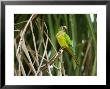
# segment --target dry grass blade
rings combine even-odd
[[[32,14],[30,18],[24,28],[21,34],[21,36],[18,47],[16,52],[16,56],[17,55],[20,49],[22,40],[23,40],[24,36],[28,26],[29,26],[29,24],[31,20],[34,16],[37,16],[34,14]]]
[[[50,65],[52,65],[55,61],[56,60],[62,55],[63,51],[63,49],[60,49],[59,52],[58,52],[52,57],[48,63]],[[45,65],[40,69],[43,71],[47,70],[47,65]]]
[[[19,52],[18,55],[16,56],[20,67],[19,67],[19,71],[20,71],[20,69],[21,69],[21,72],[22,72],[23,76],[26,76],[26,74],[22,62],[21,62],[21,54]],[[14,40],[15,50],[17,50],[17,44],[16,44],[16,40]],[[21,67],[21,68],[20,68]]]
[[[47,53],[47,51],[46,52],[46,56],[47,64],[46,62],[47,66],[49,75],[52,76],[51,69],[50,70],[50,65],[48,64],[49,60]],[[44,47],[46,47],[46,44],[44,43],[44,39],[43,41]],[[48,43],[48,39],[47,42],[46,43]],[[47,50],[47,48],[45,49]],[[48,37],[47,36],[47,38],[48,38]]]
[[[44,57],[46,53],[47,46],[48,42],[48,38],[47,37],[45,49],[43,55],[43,57],[42,58],[39,66],[36,74],[38,74],[40,71],[40,69],[42,65],[44,58]]]
[[[27,57],[29,62],[30,68],[32,68],[33,71],[36,76],[36,71],[32,63],[31,58],[29,55],[28,51],[26,47],[24,39],[22,41],[22,49]]]
[[[38,53],[36,45],[35,37],[33,31],[32,21],[30,21],[30,25],[32,33],[34,46],[36,55],[36,59],[35,60],[38,66],[39,66],[38,57]]]

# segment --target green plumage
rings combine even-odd
[[[65,28],[63,26],[58,29],[59,30],[57,34],[56,35],[57,40],[59,44],[61,47],[62,48],[68,52],[73,58],[77,65],[79,65],[78,61],[77,60],[75,55],[74,54],[74,49],[72,44],[72,40],[70,39],[69,35],[67,35],[63,28]]]

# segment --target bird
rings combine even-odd
[[[67,26],[62,26],[58,28],[58,31],[56,35],[56,38],[61,48],[65,50],[65,51],[71,55],[74,60],[77,66],[78,64],[79,66],[79,63],[76,57],[73,45],[73,43],[69,36],[66,32],[65,30],[67,30]]]

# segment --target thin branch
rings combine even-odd
[[[25,20],[27,21],[23,21],[15,24],[13,25],[17,25],[27,22],[29,20]]]
[[[32,14],[30,18],[25,26],[23,32],[22,30],[21,36],[18,47],[16,52],[16,56],[17,56],[21,46],[23,38],[24,38],[24,35],[30,22],[33,17],[38,15]]]
[[[85,54],[82,65],[84,65],[87,58],[88,52],[90,48],[91,45],[89,41],[87,47]]]
[[[48,35],[47,35],[45,31],[44,30],[44,34],[48,37],[49,41],[54,49],[56,53],[57,51],[54,46],[52,42],[51,41],[51,40]]]
[[[39,66],[36,74],[38,74],[40,70],[41,66],[43,62],[44,57],[46,53],[47,46],[48,42],[48,38],[47,37],[45,49],[43,54],[43,58],[42,58]]]
[[[23,76],[27,76],[26,75],[23,65],[21,61],[21,54],[19,52],[17,56],[16,55],[19,65],[20,65]],[[16,52],[17,48],[16,39],[15,41],[14,39],[15,50]],[[19,69],[19,71],[20,71],[20,70]]]
[[[64,63],[62,63],[62,72],[63,76],[67,75],[65,73]]]
[[[82,69],[81,67],[82,71],[83,72],[84,72],[84,68],[85,68],[84,64],[86,63],[88,53],[91,46],[91,41],[90,43],[91,39],[88,43],[85,54],[82,64]]]
[[[29,76],[32,70],[33,69],[30,69],[27,75],[28,76]],[[34,59],[34,62],[32,64],[34,65],[36,61]]]
[[[46,50],[46,55],[47,59],[46,57],[47,61],[47,67],[49,72],[48,72],[50,76],[52,76],[51,69],[50,70],[50,65],[48,64],[49,60],[48,57],[47,52]],[[45,42],[44,44],[44,39],[43,41],[44,47],[46,47]],[[47,42],[48,44],[48,39]],[[48,38],[48,37],[47,36],[47,38]],[[46,49],[47,51],[47,48]]]
[[[39,65],[38,58],[38,53],[36,45],[35,37],[33,32],[33,28],[32,23],[30,20],[30,25],[32,33],[34,46],[36,54],[36,56],[35,60],[37,64],[38,65]]]
[[[56,60],[58,59],[61,54],[62,56],[63,50],[64,49],[60,49],[59,52],[58,52],[52,57],[48,63],[50,65],[52,65],[55,61]],[[47,69],[47,65],[45,65],[40,69],[43,71]]]
[[[21,30],[18,29],[14,30],[14,32],[21,32],[19,31]]]
[[[22,48],[28,59],[30,68],[32,68],[33,71],[36,76],[36,71],[32,63],[31,58],[29,55],[28,51],[26,47],[24,39],[21,41],[23,41],[22,44]]]
[[[34,57],[36,56],[36,52],[30,48],[29,44],[27,47],[27,48],[31,55]],[[38,54],[38,57],[42,58],[42,56]],[[45,58],[44,59],[47,63],[47,59]]]
[[[59,68],[55,65],[53,64],[52,66],[58,70],[61,69]]]
[[[57,74],[58,76],[62,76],[62,55],[60,55],[58,62],[58,67],[59,69]]]

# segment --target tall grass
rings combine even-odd
[[[92,14],[94,19],[92,22],[91,15],[89,14],[31,14],[15,14],[14,17],[14,66],[14,75],[17,76],[96,76],[97,74],[97,16],[96,14]],[[72,58],[65,50],[61,49],[61,48],[58,43],[56,37],[56,35],[60,26],[67,26],[67,28],[66,32],[70,37],[73,43],[75,53],[74,53],[79,63],[79,66],[76,66]]]

